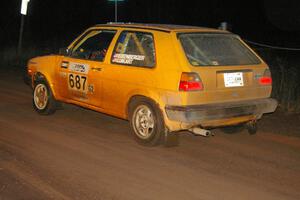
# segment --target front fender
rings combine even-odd
[[[47,56],[43,56],[34,58],[28,61],[28,72],[32,73],[30,74],[32,81],[32,86],[34,87],[35,80],[42,79],[46,80],[52,92],[54,97],[57,99],[58,96],[57,91],[57,85],[56,81],[57,73],[57,67],[59,62],[62,58],[62,56],[51,55]]]

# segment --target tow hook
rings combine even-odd
[[[210,136],[214,136],[214,135],[211,131],[197,127],[195,127],[193,128],[187,129],[195,135],[198,135],[206,137]]]

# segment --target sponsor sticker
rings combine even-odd
[[[66,61],[62,61],[61,66],[61,68],[66,68],[64,69],[68,68],[69,62]]]
[[[112,62],[124,64],[133,64],[131,63],[135,60],[139,61],[143,61],[145,60],[145,56],[143,55],[139,55],[123,54],[114,54],[112,61]]]
[[[74,63],[70,63],[69,66],[69,70],[73,72],[84,73],[82,74],[87,74],[89,70],[89,66],[88,64]]]

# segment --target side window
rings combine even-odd
[[[99,61],[103,61],[110,44],[116,32],[117,31],[97,30],[93,30],[89,32],[88,32],[85,37],[76,44],[73,48],[71,53],[71,57],[75,57],[76,58],[94,60]]]
[[[155,55],[154,40],[152,34],[149,33],[125,31],[120,34],[113,53],[112,56],[111,62],[113,63],[127,65],[146,67],[154,67],[155,65]]]

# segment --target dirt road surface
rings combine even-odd
[[[147,148],[136,144],[130,134],[128,123],[122,120],[71,105],[67,105],[61,110],[50,116],[40,116],[32,109],[30,88],[23,83],[20,75],[0,73],[0,200],[16,200],[23,199],[34,200],[61,199],[66,200],[87,199],[104,200],[108,199],[121,200],[169,200],[213,200],[217,199],[240,200],[267,200],[300,199],[300,138],[276,134],[271,131],[274,123],[262,120],[262,127],[256,136],[247,135],[246,131],[236,134],[225,134],[219,130],[215,130],[215,137],[207,138],[184,134],[181,138],[181,146],[173,148],[158,147],[154,148]]]

